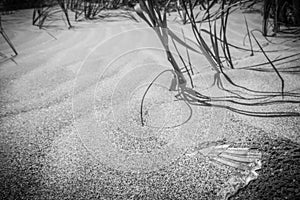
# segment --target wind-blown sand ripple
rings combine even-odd
[[[199,146],[204,142],[226,142],[245,146],[269,141],[265,138],[278,138],[285,137],[299,143],[299,117],[289,118],[255,118],[236,114],[224,109],[198,106],[190,106],[175,98],[176,92],[167,92],[172,75],[171,71],[166,73],[149,92],[145,99],[144,108],[145,127],[141,127],[139,113],[140,99],[147,85],[161,71],[172,68],[165,59],[165,54],[156,35],[145,24],[126,20],[119,21],[74,22],[75,28],[69,30],[59,21],[57,27],[47,27],[49,34],[31,25],[31,9],[3,16],[5,29],[20,53],[15,59],[16,64],[9,60],[0,64],[1,95],[0,100],[0,154],[1,164],[0,189],[4,198],[49,199],[222,199],[230,185],[227,181],[231,177],[236,177],[238,172],[234,169],[211,162],[201,155],[187,156],[185,152]],[[238,69],[267,61],[258,52],[252,57],[233,49],[237,69],[226,71],[233,81],[254,90],[269,91],[280,91],[280,83],[273,72],[261,72]],[[196,72],[194,79],[199,92],[211,96],[223,96],[228,94],[212,85],[214,74],[203,56],[191,52]],[[236,45],[241,45],[246,29],[239,26],[243,20],[240,13],[232,16],[229,41]],[[286,83],[286,90],[299,92],[299,75],[294,73],[283,73]],[[265,108],[271,110],[299,111],[299,104],[281,106],[275,105]],[[175,22],[170,22],[170,26],[180,33],[182,27],[187,37],[193,35],[188,26],[182,26]],[[291,54],[297,46],[288,42],[283,45],[268,44],[268,50],[290,47]],[[257,27],[260,15],[246,14],[251,29]],[[299,64],[299,56],[295,56],[295,61],[280,65],[283,69]],[[289,55],[279,51],[267,54],[272,58]],[[0,39],[1,51],[9,55],[9,50]],[[224,86],[232,89],[232,86],[224,81]],[[185,52],[185,48],[179,47],[180,52]],[[283,40],[274,38],[275,43]],[[237,107],[245,110],[245,105]],[[262,109],[255,107],[253,111]]]

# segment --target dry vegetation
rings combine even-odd
[[[40,29],[44,28],[45,22],[58,13],[63,13],[68,28],[73,28],[71,17],[77,22],[99,19],[102,12],[107,10],[120,9],[127,10],[131,18],[136,20],[133,14],[135,12],[141,20],[149,26],[158,37],[165,54],[165,59],[170,63],[170,69],[163,71],[156,76],[148,86],[140,99],[139,114],[139,122],[144,128],[147,109],[144,102],[149,91],[159,77],[170,71],[173,77],[169,91],[176,93],[176,100],[184,102],[189,106],[200,107],[220,108],[236,114],[248,117],[269,118],[300,117],[300,113],[296,110],[273,110],[271,105],[298,107],[300,94],[297,90],[291,91],[286,89],[287,84],[283,73],[290,69],[279,69],[276,64],[280,61],[289,62],[290,58],[299,54],[285,56],[278,59],[271,59],[269,55],[273,51],[264,49],[264,45],[256,38],[265,37],[267,42],[269,37],[275,37],[288,31],[290,35],[299,37],[299,0],[279,0],[273,1],[267,0],[261,1],[237,0],[148,0],[56,0],[16,1],[6,0],[1,5],[1,13],[5,14],[18,9],[32,8],[32,25],[38,26]],[[278,141],[269,138],[263,140],[263,144],[252,142],[245,144],[259,146],[260,153],[248,147],[241,147],[237,144],[233,147],[227,144],[215,145],[202,144],[209,153],[199,151],[203,156],[209,159],[237,169],[248,171],[254,177],[246,177],[238,188],[248,186],[253,193],[261,189],[256,185],[263,185],[264,181],[270,181],[269,186],[274,186],[275,180],[267,179],[266,174],[272,176],[273,169],[267,170],[269,166],[276,168],[276,158],[284,170],[284,161],[294,168],[292,174],[297,174],[296,170],[297,166],[291,159],[299,159],[299,144],[286,142],[288,150]],[[235,63],[233,51],[240,51],[251,56],[261,54],[266,62],[257,64],[257,66],[268,65],[268,69],[250,66],[247,70],[251,72],[259,72],[271,71],[280,85],[280,91],[267,91],[251,89],[244,85],[236,83],[231,75],[232,71],[239,68]],[[246,27],[247,32],[245,39],[250,43],[248,47],[233,45],[230,41],[228,34],[228,27],[230,15],[240,8],[250,12],[256,5],[261,5],[262,11],[261,29],[251,30],[248,25],[248,21],[245,16],[242,26]],[[194,63],[190,56],[191,52],[206,59],[213,71],[212,86],[227,95],[209,95],[199,92],[195,86],[196,73],[194,69],[202,63]],[[174,32],[169,26],[168,16],[171,11],[176,11],[181,19],[177,22],[190,29],[193,34],[193,41],[189,40],[182,30],[182,36]],[[0,18],[0,33],[17,56],[17,51],[7,35],[1,24],[1,15]],[[269,140],[275,143],[272,147],[277,145],[282,152],[290,154],[290,160],[278,154],[270,147]],[[240,194],[231,194],[231,198],[248,198],[245,190],[236,191]],[[262,168],[264,175],[253,184],[252,180],[258,178],[256,170]],[[267,160],[261,165],[262,153],[268,153]],[[284,177],[287,173],[274,170]],[[272,108],[266,110],[254,109],[262,107]],[[295,196],[288,194],[283,195],[293,198]],[[251,78],[243,81],[252,82]],[[294,189],[292,184],[287,187]],[[214,120],[216,124],[222,122]]]

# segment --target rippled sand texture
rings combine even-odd
[[[244,145],[260,143],[260,138],[265,137],[278,138],[285,137],[299,144],[299,117],[279,118],[259,118],[241,115],[219,108],[189,105],[175,97],[177,93],[168,91],[173,75],[169,70],[162,74],[149,90],[144,102],[144,127],[141,126],[140,105],[142,97],[150,82],[162,71],[171,69],[159,40],[151,29],[142,21],[138,22],[117,16],[91,21],[73,22],[74,28],[69,30],[62,20],[46,23],[46,28],[41,30],[31,24],[32,10],[22,10],[2,17],[4,28],[20,55],[8,60],[12,52],[1,37],[0,39],[0,108],[0,144],[1,154],[0,195],[8,199],[109,199],[222,199],[231,186],[228,182],[231,177],[239,176],[237,170],[211,161],[200,154],[187,157],[185,153],[204,143],[224,141],[228,143]],[[252,57],[249,52],[232,49],[233,60],[236,69],[226,70],[227,75],[236,83],[252,90],[280,92],[281,83],[269,64],[258,66],[266,72],[248,70],[257,64],[266,63],[266,58],[258,51]],[[268,52],[268,56],[272,59],[291,57],[275,63],[284,78],[286,91],[300,92],[299,60],[300,58],[299,41],[292,37],[285,38],[281,37],[265,39],[257,32],[257,38]],[[195,72],[194,79],[197,91],[203,94],[216,97],[230,94],[213,86],[214,73],[203,56],[190,52]],[[243,47],[243,40],[246,33],[243,15],[247,17],[250,30],[261,28],[261,15],[257,13],[244,13],[238,11],[230,16],[227,36],[230,43]],[[299,104],[276,104],[265,107],[238,105],[233,105],[238,108],[253,111],[281,111],[300,112]],[[183,28],[187,38],[194,38],[189,25],[181,25],[173,12],[170,17],[169,27],[180,35]],[[224,81],[224,86],[232,90],[236,90],[228,82]],[[185,57],[185,48],[178,47]],[[299,100],[299,97],[291,97],[286,100]],[[247,39],[244,48],[250,48]],[[254,95],[246,91],[245,96]],[[119,11],[112,13],[117,15]]]

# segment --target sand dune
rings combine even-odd
[[[189,105],[175,98],[176,93],[168,91],[173,76],[171,72],[167,72],[159,78],[145,99],[145,113],[146,127],[141,127],[139,114],[140,102],[144,91],[152,80],[162,71],[171,69],[159,40],[151,29],[144,24],[118,17],[109,18],[92,22],[73,22],[75,28],[68,30],[63,21],[58,21],[41,30],[31,25],[31,10],[22,10],[10,15],[3,15],[3,27],[20,54],[12,60],[0,56],[1,120],[0,131],[2,167],[5,171],[0,180],[5,182],[8,188],[15,186],[13,194],[3,193],[15,199],[21,194],[34,199],[88,199],[129,199],[133,198],[152,199],[197,199],[201,198],[214,199],[222,199],[225,193],[222,189],[231,187],[227,180],[236,173],[233,169],[210,162],[200,155],[188,157],[183,154],[203,142],[213,142],[224,140],[229,142],[246,144],[250,141],[257,143],[260,137],[284,137],[299,143],[299,117],[273,118],[260,118],[242,115],[220,108]],[[268,60],[258,51],[251,57],[249,52],[232,49],[233,60],[236,68],[225,70],[233,82],[246,88],[255,91],[280,93],[281,83],[269,64],[253,67]],[[285,90],[295,93],[300,93],[299,58],[299,40],[295,41],[291,38],[270,38],[271,42],[265,40],[260,34],[256,34],[271,59],[283,58],[292,55],[296,56],[276,62],[285,80]],[[212,97],[223,97],[231,94],[212,85],[215,73],[211,68],[203,55],[190,52],[195,72],[194,79],[197,92]],[[244,20],[243,15],[247,17],[250,29],[260,29],[261,14],[238,12],[230,16],[228,34],[229,42],[237,46],[242,46],[246,30],[242,25]],[[274,104],[267,106],[248,106],[221,102],[239,109],[260,112],[280,111],[299,112],[299,103]],[[182,29],[188,38],[193,38],[189,25],[183,26],[174,19],[177,15],[173,13],[170,17],[169,27],[180,35]],[[223,78],[224,87],[247,97],[253,97],[259,93],[234,87]],[[0,37],[0,52],[10,58],[11,50]],[[299,101],[299,96],[285,97],[285,100]],[[178,48],[186,60],[185,47]],[[265,70],[266,72],[248,70],[254,68]],[[244,48],[250,48],[247,40]],[[254,44],[254,49],[259,50],[258,46]],[[22,177],[13,181],[16,176]],[[18,186],[18,182],[26,186]]]

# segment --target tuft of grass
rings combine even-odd
[[[161,42],[166,53],[167,59],[172,66],[174,71],[175,76],[177,80],[173,82],[175,82],[180,86],[186,86],[186,80],[175,58],[170,49],[169,42],[170,37],[176,50],[190,78],[191,83],[193,87],[192,79],[186,64],[182,57],[179,53],[178,49],[175,43],[175,41],[180,44],[193,51],[198,52],[198,51],[194,49],[190,46],[186,44],[186,42],[182,40],[174,33],[168,28],[167,21],[167,10],[170,0],[167,1],[165,5],[161,7],[158,1],[152,1],[140,0],[138,4],[135,6],[135,10],[138,15],[142,19],[154,30]],[[144,124],[142,116],[143,114],[142,110],[143,106],[143,102],[146,94],[152,84],[151,83],[145,92],[142,100],[141,107],[141,122],[143,126]],[[174,85],[173,88],[177,88]],[[161,9],[162,8],[162,12]]]
[[[229,16],[232,7],[237,4],[229,0],[227,4],[224,0],[220,5],[217,0],[207,1],[205,6],[202,7],[206,9],[205,10],[201,21],[197,21],[199,16],[199,13],[195,15],[193,10],[194,5],[191,0],[188,0],[183,2],[183,8],[185,9],[195,37],[201,51],[215,71],[218,73],[223,73],[224,64],[222,63],[227,63],[230,68],[233,68],[233,65],[230,50],[230,45],[228,42],[226,33],[227,29],[228,16]],[[207,22],[210,30],[205,30],[201,28],[201,23]],[[209,34],[210,42],[206,41],[202,36],[202,32]],[[218,21],[220,21],[221,26],[218,28]],[[218,11],[212,11],[213,8]],[[225,60],[222,60],[224,56]],[[200,2],[203,4],[204,1]],[[208,47],[211,46],[211,48]]]
[[[63,0],[54,0],[56,1],[51,1],[47,4],[46,5],[44,1],[39,1],[35,6],[34,11],[33,9],[32,25],[36,25],[37,26],[41,29],[43,26],[45,21],[51,17],[53,15],[60,12],[63,12],[66,18],[68,27],[69,29],[72,28],[71,22],[70,21],[68,12],[67,1]],[[56,7],[58,4],[59,8]]]
[[[108,2],[107,0],[96,0],[92,1],[84,0],[72,0],[67,4],[68,8],[72,11],[75,12],[75,20],[76,20],[82,15],[83,15],[85,19],[92,19],[96,17],[102,10],[106,9]]]
[[[167,21],[167,16],[166,16],[168,4],[170,3],[170,0],[167,2],[162,11],[159,9],[161,8],[158,2],[159,1],[152,1],[140,0],[138,4],[135,6],[135,10],[138,15],[153,29],[159,38],[164,48],[168,60],[172,66],[178,77],[178,82],[179,84],[183,84],[187,83],[175,59],[170,50],[169,41],[169,37],[182,44],[187,45],[169,29],[168,30]]]

